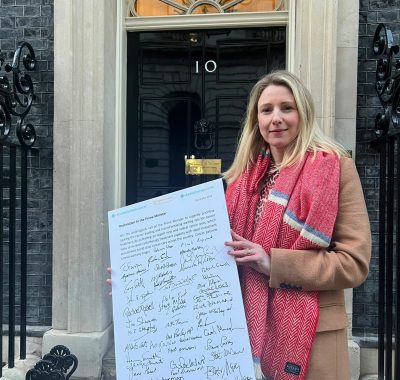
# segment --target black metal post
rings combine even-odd
[[[15,277],[16,267],[15,263],[16,225],[16,214],[15,210],[16,206],[16,146],[10,146],[10,167],[9,174],[10,172],[9,181],[9,327],[9,338],[8,342],[9,346],[8,351],[8,364],[9,368],[14,368],[15,344]]]
[[[27,298],[27,157],[28,149],[22,149],[21,152],[21,294],[20,329],[20,359],[26,359],[26,320]]]
[[[379,296],[378,305],[379,309],[378,324],[378,376],[379,380],[384,380],[385,335],[385,320],[384,316],[385,304],[385,269],[386,243],[385,239],[386,229],[386,153],[386,142],[382,142],[380,146],[380,179],[379,202],[380,207],[379,210],[379,282]]]
[[[395,212],[397,216],[396,225],[396,265],[396,272],[395,280],[396,286],[395,290],[396,294],[396,305],[395,318],[396,323],[395,334],[395,359],[394,378],[398,379],[400,375],[400,350],[398,345],[400,337],[400,318],[399,320],[400,312],[400,211],[400,206],[399,204],[400,198],[400,140],[398,134],[396,137],[397,153],[396,163],[397,177],[396,189],[397,195],[397,200]]]
[[[0,359],[1,363],[0,372],[0,377],[2,377],[2,373],[3,343],[3,296],[4,292],[3,285],[3,267],[4,269],[3,262],[4,258],[3,245],[3,234],[4,230],[3,219],[3,146],[4,145],[0,144],[0,296],[0,355]]]
[[[393,347],[392,343],[393,329],[393,252],[394,214],[393,209],[394,211],[394,137],[390,136],[388,143],[388,179],[387,202],[387,235],[386,239],[387,245],[386,254],[386,308],[385,306],[386,313],[386,349],[385,372],[385,380],[392,380],[392,351]]]

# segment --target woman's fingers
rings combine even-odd
[[[229,250],[227,253],[231,256],[235,258],[248,257],[252,257],[255,255],[255,251],[248,248],[237,248],[231,247],[234,249]]]
[[[245,239],[241,238],[243,240],[236,240],[228,242],[225,242],[225,245],[234,249],[234,250],[229,252],[233,252],[237,255],[244,256],[249,256],[254,255],[257,251],[259,245],[256,244],[249,241]],[[235,238],[234,235],[233,238]]]
[[[233,241],[229,242],[226,242],[225,245],[233,248],[237,250],[244,250],[252,248],[250,247],[252,246],[248,243],[241,242],[237,241]]]
[[[232,250],[228,252],[231,255],[237,257],[247,257],[252,256],[256,254],[256,251],[251,248],[239,248],[241,249]]]
[[[112,286],[112,280],[111,278],[107,278],[106,281],[107,284],[111,286]],[[106,268],[107,272],[111,274],[112,272],[112,268],[110,267],[108,267]],[[110,291],[109,293],[110,297],[112,295],[112,291]]]
[[[234,249],[228,251],[228,254],[233,257],[237,264],[242,265],[247,265],[259,272],[264,274],[268,276],[270,275],[270,257],[266,252],[261,245],[252,242],[244,238],[232,230],[231,229],[231,233],[233,241],[226,242],[225,245]]]
[[[107,284],[112,285],[112,280],[111,278],[107,278],[106,280]],[[107,270],[107,272],[111,274],[112,273],[112,269],[113,268],[109,267],[105,269]]]
[[[238,234],[232,230],[231,229],[231,234],[234,240],[245,242],[249,242],[249,241]]]

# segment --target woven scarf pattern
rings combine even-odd
[[[281,248],[299,250],[324,248],[329,246],[338,208],[340,165],[337,155],[318,152],[315,156],[308,152],[300,164],[282,169],[269,195],[257,224],[254,229],[254,218],[260,194],[260,186],[269,164],[270,154],[267,150],[258,155],[257,161],[226,189],[226,198],[231,227],[236,233],[253,242],[261,245],[268,254],[272,248]],[[306,375],[310,353],[318,322],[319,310],[319,295],[317,291],[309,292],[287,289],[274,289],[269,287],[268,277],[244,265],[240,270],[242,292],[252,352],[255,362],[260,361],[262,370],[266,377],[276,380],[303,380]]]

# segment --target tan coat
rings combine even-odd
[[[303,250],[271,249],[271,267],[270,286],[274,288],[278,287],[320,291],[320,312],[317,333],[312,350],[308,376],[306,380],[344,380],[348,378],[347,347],[346,332],[347,320],[344,297],[344,289],[357,287],[366,279],[371,255],[371,237],[369,221],[361,185],[355,165],[351,158],[341,158],[341,165],[339,207],[337,218],[335,223],[331,245],[327,249],[315,250]]]

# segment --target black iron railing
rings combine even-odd
[[[68,348],[62,345],[57,345],[52,348],[49,353],[43,356],[43,359],[38,361],[33,368],[29,370],[26,374],[25,380],[45,380],[49,379],[54,380],[69,380],[72,375],[75,371],[78,365],[78,360],[76,356],[70,352]]]
[[[399,46],[394,44],[392,32],[383,24],[379,24],[374,35],[373,48],[374,54],[378,56],[376,75],[376,90],[384,111],[378,113],[375,120],[375,131],[377,139],[371,143],[379,153],[380,160],[379,203],[379,291],[378,342],[378,378],[388,380],[400,378],[400,351],[398,347],[400,336],[400,200],[400,61],[396,56],[399,52]],[[394,349],[394,357],[391,356]]]
[[[378,308],[379,312],[378,319],[378,379],[383,380],[399,379],[400,374],[400,351],[398,347],[400,335],[400,321],[398,320],[400,304],[400,217],[399,206],[400,184],[400,177],[397,173],[400,169],[400,133],[387,135],[372,143],[380,153],[379,210],[379,303]],[[395,349],[394,356],[385,353],[390,353]]]
[[[20,343],[20,359],[26,359],[26,320],[27,298],[27,196],[28,192],[27,169],[28,157],[36,140],[36,134],[34,126],[24,122],[35,98],[33,83],[31,78],[27,71],[35,70],[36,62],[34,51],[29,43],[21,43],[15,52],[12,64],[5,64],[5,55],[0,53],[0,73],[4,67],[5,74],[0,76],[0,220],[0,358],[3,357],[2,337],[6,334],[3,330],[5,299],[8,299],[8,368],[14,368],[16,325],[16,299],[20,299],[19,325]],[[16,294],[16,280],[20,277],[20,294]],[[8,275],[8,292],[5,292],[4,274]],[[8,260],[8,273],[4,272],[5,265]],[[20,267],[20,273],[17,277],[17,263]],[[0,367],[0,377],[2,372]]]

